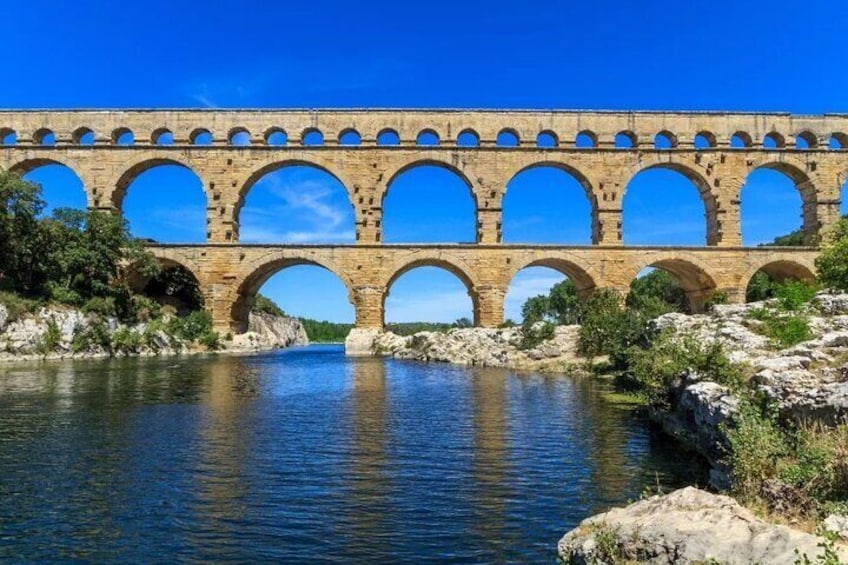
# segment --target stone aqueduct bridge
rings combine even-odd
[[[295,264],[317,264],[334,272],[347,285],[359,328],[382,327],[385,298],[393,281],[409,269],[424,265],[440,266],[457,275],[469,289],[476,325],[495,326],[503,322],[503,302],[510,280],[520,269],[533,265],[549,266],[571,277],[583,294],[599,286],[626,290],[643,267],[658,266],[678,276],[696,310],[712,291],[725,291],[731,300],[742,301],[749,278],[761,268],[777,277],[811,277],[819,230],[838,219],[841,187],[848,171],[848,152],[830,148],[831,140],[848,149],[848,115],[800,116],[783,114],[635,112],[359,110],[161,110],[107,111],[0,111],[0,167],[24,173],[46,163],[61,163],[72,169],[83,182],[90,207],[120,211],[127,188],[136,176],[156,164],[173,163],[189,167],[202,179],[207,201],[207,243],[203,245],[151,245],[151,250],[165,262],[182,264],[197,276],[218,330],[242,331],[258,288],[276,271]],[[334,175],[347,189],[356,217],[356,244],[331,246],[239,245],[239,213],[249,189],[264,174],[288,164],[312,164]],[[465,180],[477,206],[477,244],[458,245],[382,245],[382,203],[392,179],[419,163],[447,167]],[[592,207],[592,246],[501,245],[501,205],[508,181],[520,171],[538,164],[560,167],[581,181]],[[622,199],[629,180],[641,171],[661,166],[685,174],[698,188],[704,203],[707,238],[705,247],[634,247],[622,245]],[[743,248],[740,235],[740,190],[749,172],[761,167],[780,170],[792,179],[801,193],[803,226],[809,248]],[[456,138],[470,131],[476,146],[460,146]],[[505,131],[518,145],[502,147],[496,141]],[[439,144],[423,147],[418,137],[424,131]],[[670,147],[658,150],[653,143],[659,133]],[[616,138],[629,140],[630,148],[616,148]],[[315,135],[322,138],[319,146],[308,143]],[[130,131],[135,142],[123,144]],[[285,145],[272,145],[284,135]],[[762,145],[767,137],[775,147]]]

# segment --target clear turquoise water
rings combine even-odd
[[[312,346],[250,357],[115,360],[0,367],[0,558],[10,562],[219,563],[266,562],[350,563],[553,563],[559,537],[586,516],[631,499],[658,481],[671,487],[694,479],[698,464],[652,434],[647,425],[630,412],[601,401],[597,384],[589,380],[376,359],[346,359],[340,346]]]

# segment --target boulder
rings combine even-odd
[[[345,354],[351,356],[369,356],[373,354],[373,350],[377,336],[381,333],[380,330],[372,329],[366,329],[352,328],[348,334],[345,341]]]
[[[822,523],[823,529],[836,534],[842,540],[848,541],[848,515],[830,514]]]
[[[611,552],[622,562],[629,561],[661,565],[717,562],[725,565],[737,565],[759,563],[773,565],[792,565],[800,555],[806,555],[812,560],[823,553],[822,538],[787,526],[773,524],[760,519],[728,496],[715,495],[691,486],[666,495],[650,497],[623,508],[617,508],[584,520],[579,526],[565,535],[558,544],[558,553],[561,560],[570,564],[609,563]],[[848,548],[839,545],[837,552],[843,560],[848,558]]]

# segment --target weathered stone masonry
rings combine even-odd
[[[626,291],[632,278],[645,266],[659,266],[678,276],[696,309],[712,291],[726,291],[732,300],[742,300],[749,278],[761,267],[777,276],[811,277],[819,232],[839,217],[840,193],[848,168],[848,115],[796,116],[785,114],[526,111],[300,110],[142,110],[134,111],[0,111],[0,167],[24,173],[45,163],[62,163],[82,179],[90,207],[120,211],[128,185],[143,171],[165,162],[189,167],[201,178],[207,198],[207,245],[150,246],[161,259],[185,265],[199,278],[218,329],[241,331],[258,287],[273,273],[292,264],[314,263],[334,271],[348,287],[360,328],[383,325],[383,305],[388,288],[400,274],[418,265],[439,265],[456,274],[468,287],[478,325],[495,326],[503,321],[503,300],[513,274],[529,265],[546,265],[569,275],[585,293],[602,286]],[[315,165],[336,176],[348,191],[356,216],[356,246],[239,245],[238,215],[250,187],[267,172],[294,163]],[[434,164],[455,171],[467,184],[477,206],[477,245],[381,245],[382,201],[393,179],[406,169],[421,164]],[[538,165],[559,166],[573,175],[583,184],[592,209],[593,246],[501,245],[501,203],[509,180],[524,169]],[[686,174],[699,189],[705,208],[707,246],[699,248],[622,246],[621,203],[627,184],[638,172],[660,166]],[[740,190],[750,172],[762,167],[780,170],[794,180],[803,200],[803,225],[809,248],[791,249],[740,248]],[[426,130],[439,138],[438,146],[418,146],[417,137]],[[455,141],[462,132],[472,132],[478,146],[461,148]],[[497,138],[504,131],[519,141],[516,147],[498,146]],[[397,134],[397,145],[378,144],[385,131]],[[616,135],[630,139],[632,148],[615,148]],[[303,143],[309,135],[324,136],[321,146]],[[659,133],[671,147],[656,150],[654,140]],[[554,147],[537,147],[539,135],[553,141]],[[129,131],[135,143],[122,145]],[[341,144],[353,134],[356,145]],[[775,148],[762,146],[768,136]],[[286,145],[271,145],[283,136]]]

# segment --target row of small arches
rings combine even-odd
[[[794,149],[817,149],[826,144],[829,149],[848,149],[848,133],[834,133],[822,141],[814,132],[802,131],[794,136]],[[272,146],[285,146],[291,141],[285,129],[273,127],[264,132],[260,144]],[[673,149],[680,146],[679,136],[665,129],[653,137],[653,147],[657,149]],[[518,147],[526,143],[515,130],[505,128],[498,133],[495,144],[499,147]],[[256,141],[246,128],[232,128],[227,135],[227,144],[234,146],[247,146]],[[325,135],[319,128],[308,128],[300,134],[299,143],[304,146],[320,146],[325,144]],[[787,137],[773,130],[758,141],[758,145],[766,149],[781,149],[787,147]],[[628,149],[640,146],[639,138],[633,131],[621,131],[614,136],[614,148]],[[71,145],[90,146],[95,144],[97,137],[92,129],[83,127],[72,132]],[[135,132],[127,128],[118,128],[111,133],[111,144],[125,146],[136,144]],[[718,147],[718,140],[712,132],[702,131],[694,136],[692,143],[695,149],[709,149]],[[464,129],[456,136],[455,145],[461,147],[478,147],[481,143],[479,134],[471,129]],[[215,139],[211,131],[202,127],[192,131],[188,140],[190,144],[199,146],[212,145]],[[583,130],[575,137],[574,148],[597,148],[599,144],[598,136],[590,130]],[[546,130],[539,133],[534,141],[537,148],[553,148],[561,146],[560,138],[552,131]],[[419,146],[439,146],[443,141],[434,129],[423,129],[416,137],[415,144]],[[394,129],[384,129],[376,136],[376,144],[382,146],[401,146],[401,136]],[[153,131],[150,137],[151,144],[163,146],[176,144],[173,132],[165,127]],[[55,146],[58,142],[55,134],[51,129],[43,128],[34,132],[32,139],[34,144],[42,146]],[[362,137],[356,129],[348,128],[339,133],[337,143],[343,146],[357,146],[362,144]],[[729,141],[730,148],[753,148],[756,140],[747,132],[739,131],[732,135]],[[17,144],[17,132],[4,127],[0,132],[0,144],[9,146]]]

